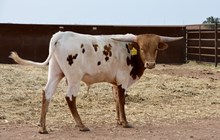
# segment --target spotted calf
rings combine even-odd
[[[117,123],[125,127],[131,127],[127,121],[124,109],[125,99],[125,92],[128,88],[131,85],[141,77],[146,68],[151,69],[155,67],[155,62],[158,51],[165,50],[168,46],[165,42],[175,41],[180,39],[183,37],[165,37],[152,34],[132,35],[134,34],[97,36],[80,34],[72,32],[59,32],[54,34],[50,41],[49,52],[48,58],[42,63],[34,62],[29,60],[25,60],[21,58],[13,51],[10,57],[20,64],[42,66],[46,66],[49,62],[48,80],[42,94],[42,108],[41,112],[39,133],[47,133],[45,122],[46,122],[46,115],[47,109],[59,81],[65,76],[67,80],[68,84],[66,99],[68,105],[77,125],[81,131],[87,131],[89,130],[82,122],[76,107],[76,97],[80,87],[80,81],[84,82],[88,85],[101,82],[107,82],[113,84],[113,93],[116,103]]]

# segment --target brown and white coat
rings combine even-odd
[[[47,133],[45,124],[46,118],[46,112],[50,101],[55,92],[57,85],[62,78],[66,77],[68,85],[68,89],[66,95],[66,100],[72,113],[77,125],[83,131],[90,130],[83,125],[76,108],[76,97],[80,87],[80,81],[84,82],[88,85],[101,82],[107,82],[113,84],[113,91],[116,103],[117,116],[118,124],[120,124],[124,127],[130,127],[126,119],[125,112],[124,113],[125,93],[126,89],[141,77],[145,69],[147,68],[151,69],[155,67],[155,61],[157,56],[157,52],[161,50],[165,50],[168,46],[165,42],[173,41],[181,39],[181,38],[164,37],[152,34],[135,35],[131,34],[121,35],[109,35],[95,36],[76,33],[67,31],[68,32],[59,32],[53,35],[50,42],[49,51],[49,55],[46,61],[42,63],[40,63],[22,59],[13,51],[10,57],[20,64],[43,66],[49,64],[48,80],[43,93],[41,117],[40,122],[40,133]],[[137,52],[132,53],[133,49]]]

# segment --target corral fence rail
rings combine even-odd
[[[176,26],[120,26],[98,25],[48,25],[26,24],[0,24],[0,39],[1,43],[0,50],[0,63],[5,63],[9,64],[14,62],[10,59],[8,57],[11,51],[17,51],[22,57],[36,61],[41,62],[45,60],[48,54],[48,44],[51,37],[55,32],[60,31],[73,31],[81,33],[92,34],[96,35],[99,34],[119,34],[132,33],[136,34],[149,33],[153,33],[166,36],[184,36],[185,39],[175,42],[169,43],[170,48],[163,52],[160,52],[158,58],[157,62],[162,63],[184,63],[189,60],[192,60],[204,62],[214,62],[216,67],[220,60],[220,24],[200,24],[196,25]]]
[[[0,63],[4,63],[8,64],[15,63],[10,59],[8,57],[11,51],[16,51],[23,58],[32,60],[40,62],[44,61],[48,57],[48,52],[49,42],[51,37],[55,32],[60,31],[72,31],[80,33],[90,34],[94,35],[115,34],[122,34],[131,33],[135,34],[152,33],[164,36],[171,36],[175,37],[184,36],[185,38],[185,26],[127,26],[119,25],[115,26],[111,25],[51,25],[45,24],[47,25],[37,24],[7,24],[0,23],[0,43],[1,41],[0,50]],[[163,51],[158,54],[157,63],[185,63],[185,40],[183,39],[178,41],[169,43],[169,49]]]
[[[219,62],[220,62],[220,42],[219,44],[220,38],[220,25],[218,24],[201,24],[197,25],[190,25],[186,26],[186,60],[193,60],[203,62],[214,62],[216,67]]]

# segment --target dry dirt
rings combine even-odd
[[[144,76],[127,91],[128,95],[126,99],[126,112],[128,121],[135,127],[127,129],[116,125],[115,114],[115,107],[111,91],[111,86],[108,84],[99,84],[93,85],[88,94],[86,85],[81,82],[81,91],[78,97],[77,104],[83,122],[90,128],[91,132],[81,132],[74,127],[75,123],[66,104],[64,97],[66,90],[65,80],[61,81],[50,105],[47,117],[47,127],[50,134],[43,135],[37,133],[37,124],[40,116],[41,98],[41,92],[47,80],[47,67],[39,68],[29,66],[11,65],[0,64],[0,140],[18,140],[29,139],[33,140],[44,139],[66,140],[73,139],[91,139],[95,140],[110,139],[133,139],[141,140],[145,139],[156,140],[161,139],[176,140],[180,139],[199,140],[220,140],[220,67],[215,68],[213,64],[198,64],[194,62],[181,65],[165,65],[161,64],[157,65],[155,69],[151,70],[146,70]]]

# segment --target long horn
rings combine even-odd
[[[128,34],[124,35],[114,35],[110,38],[117,41],[128,42],[136,42],[137,38],[137,36],[132,34]]]
[[[159,36],[162,42],[171,42],[183,39],[183,37],[169,37],[163,36]]]

